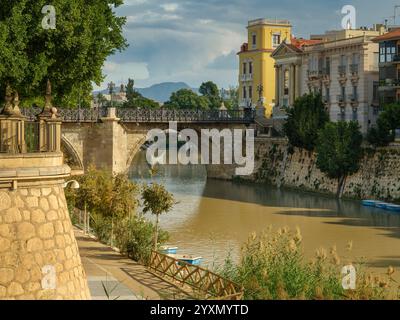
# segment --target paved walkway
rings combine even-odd
[[[151,273],[143,266],[131,260],[124,257],[110,248],[85,235],[81,230],[75,228],[75,236],[77,240],[82,262],[88,278],[89,287],[93,300],[131,300],[144,299],[148,300],[171,299],[184,299],[189,297],[178,287]]]

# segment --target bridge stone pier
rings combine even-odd
[[[149,130],[154,129],[168,130],[170,121],[177,121],[177,132],[187,128],[194,129],[200,136],[200,129],[216,129],[220,130],[227,129],[250,129],[253,125],[253,113],[247,114],[242,111],[236,111],[229,114],[216,110],[213,115],[209,112],[161,110],[141,111],[130,109],[120,109],[110,108],[105,111],[96,111],[96,115],[90,114],[82,114],[78,122],[76,115],[69,117],[65,114],[62,126],[62,148],[67,163],[75,173],[82,173],[91,164],[99,168],[110,170],[114,173],[127,173],[135,156],[145,142]],[[235,165],[207,165],[208,177],[231,178],[235,168]],[[61,110],[61,114],[66,111]],[[86,111],[90,113],[95,111]]]

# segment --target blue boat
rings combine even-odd
[[[178,249],[178,247],[167,246],[163,246],[160,248],[160,252],[164,254],[176,254]]]
[[[383,202],[377,202],[375,206],[376,208],[383,209],[387,209],[387,206],[390,204]]]
[[[197,257],[189,255],[185,255],[169,254],[169,256],[173,257],[173,258],[186,263],[194,265],[200,265],[203,258],[201,257]]]
[[[364,206],[372,207],[376,207],[377,204],[381,202],[380,201],[372,200],[363,200],[362,203]]]
[[[386,206],[386,210],[394,212],[400,212],[400,205],[389,204]]]

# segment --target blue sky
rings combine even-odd
[[[125,0],[125,4],[117,9],[117,13],[127,17],[128,21],[124,29],[124,34],[131,46],[122,53],[118,53],[110,57],[104,65],[103,71],[107,76],[102,87],[111,80],[117,83],[127,82],[128,77],[133,77],[139,88],[166,81],[183,81],[196,88],[204,81],[211,80],[224,87],[237,84],[237,53],[241,44],[246,41],[246,27],[248,20],[260,18],[277,18],[290,20],[293,26],[293,32],[295,36],[307,37],[311,34],[323,33],[325,30],[340,29],[342,20],[341,9],[346,4],[354,5],[357,11],[357,26],[370,26],[374,23],[383,23],[384,19],[393,16],[394,5],[400,5],[400,0],[356,0],[352,1],[328,0],[273,0]],[[400,15],[398,19],[400,25]]]

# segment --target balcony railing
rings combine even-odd
[[[351,64],[350,67],[350,71],[354,76],[354,74],[358,74],[359,72],[359,64]]]
[[[347,66],[346,66],[340,65],[342,66],[338,66],[338,71],[339,75],[345,75],[347,72]]]
[[[345,103],[346,103],[346,96],[344,95],[338,95],[337,97],[337,101],[342,104]]]

